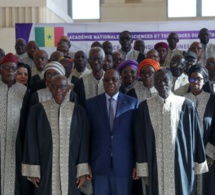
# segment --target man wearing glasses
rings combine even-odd
[[[184,74],[185,64],[185,60],[183,56],[179,54],[175,54],[177,55],[174,55],[170,63],[170,69],[172,73],[173,77],[173,80],[172,91],[175,95],[179,95],[182,96],[186,94],[188,92],[189,86],[188,76]]]
[[[129,31],[124,31],[120,33],[119,38],[119,42],[121,46],[121,49],[117,50],[122,54],[123,58],[123,60],[125,60],[132,59],[137,61],[137,59],[139,55],[139,51],[134,50],[132,47],[133,40],[132,35]]]
[[[1,112],[0,117],[0,144],[1,142],[0,159],[1,168],[0,170],[1,190],[0,194],[20,194],[25,195],[32,194],[32,192],[28,191],[30,182],[28,182],[25,178],[21,176],[21,165],[23,153],[23,149],[25,130],[25,123],[27,114],[26,111],[27,94],[26,93],[27,88],[23,85],[17,82],[16,83],[17,65],[17,61],[12,53],[8,53],[7,55],[2,58],[0,69],[1,76],[0,87],[0,100],[1,98],[0,108]]]
[[[148,187],[148,195],[174,195],[178,194],[195,195],[195,175],[201,174],[208,171],[208,167],[206,162],[204,146],[202,138],[202,131],[198,115],[193,102],[187,98],[174,95],[171,91],[173,80],[172,74],[168,69],[164,68],[157,71],[154,76],[155,87],[158,91],[158,95],[140,103],[137,114],[135,142],[136,140],[137,168],[137,176],[143,177]]]
[[[50,84],[50,92],[52,97],[48,100],[31,107],[28,118],[27,126],[26,130],[24,158],[22,166],[22,172],[23,176],[26,176],[32,181],[36,188],[36,194],[45,195],[60,195],[64,194],[71,195],[80,195],[80,189],[85,180],[85,176],[89,174],[88,167],[89,139],[88,122],[86,112],[82,107],[69,101],[66,97],[70,89],[70,86],[67,78],[59,74],[49,72],[46,75],[54,76]]]
[[[35,91],[31,97],[30,106],[37,104],[37,103],[45,101],[51,98],[52,96],[51,92],[50,91],[51,82],[54,78],[55,77],[59,75],[64,76],[65,76],[65,68],[58,62],[52,61],[47,64],[44,69],[44,79],[46,86],[46,87],[36,91],[36,93]],[[72,102],[77,102],[77,98],[75,93],[71,90],[70,90],[68,93],[67,99]],[[70,88],[71,89],[71,86]]]

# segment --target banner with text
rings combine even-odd
[[[177,32],[180,40],[177,46],[180,49],[186,51],[191,43],[195,41],[199,41],[198,37],[198,33],[201,28],[208,28],[211,33],[211,38],[210,42],[215,44],[215,30],[214,21],[209,20],[207,21],[179,21],[157,22],[148,22],[108,23],[102,23],[72,24],[43,24],[21,23],[16,23],[16,39],[20,38],[24,38],[26,41],[35,40],[37,41],[41,49],[45,49],[49,54],[56,50],[56,44],[59,40],[61,35],[65,35],[69,37],[72,45],[70,51],[74,53],[79,50],[82,50],[88,53],[91,44],[95,41],[103,42],[106,41],[110,41],[113,45],[114,51],[120,49],[119,39],[119,35],[121,31],[127,30],[131,32],[134,40],[141,39],[145,41],[146,51],[152,49],[156,43],[161,41],[165,42],[170,32]]]

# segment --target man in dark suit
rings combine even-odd
[[[133,178],[135,178],[134,163],[134,153],[133,130],[135,115],[138,104],[138,100],[123,94],[118,91],[121,84],[120,76],[118,70],[110,69],[105,72],[103,82],[105,93],[99,95],[86,101],[86,105],[89,117],[91,128],[91,141],[90,156],[91,154],[90,162],[92,170],[93,183],[94,195],[107,195],[111,194],[118,195],[131,195],[132,175],[133,170]]]

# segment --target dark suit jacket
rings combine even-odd
[[[81,78],[75,83],[73,91],[77,94],[78,102],[78,104],[85,108],[86,106],[86,98],[84,85],[83,78]]]
[[[209,81],[208,81],[204,84],[203,89],[204,91],[210,93],[212,93],[209,83]]]
[[[31,83],[34,83],[32,84],[36,83],[41,80],[40,76],[37,74],[31,77]]]
[[[111,163],[113,164],[113,168],[115,176],[131,176],[134,165],[134,142],[133,144],[134,125],[136,110],[138,106],[138,100],[126,95],[119,92],[117,106],[113,128],[112,132],[109,125],[109,120],[107,110],[106,98],[105,93],[97,96],[86,101],[86,105],[88,113],[91,129],[91,142],[90,163],[92,168],[92,172],[94,175],[101,174],[106,174],[110,172]],[[112,162],[111,161],[111,154],[112,156]]]
[[[31,94],[32,94],[38,90],[45,88],[46,88],[46,84],[44,79],[38,79],[38,77],[40,76],[36,75],[34,75],[36,79],[33,81],[32,79],[31,88]],[[35,76],[39,76],[37,77]],[[37,79],[39,80],[36,80]]]

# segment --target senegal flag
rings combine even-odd
[[[57,46],[58,41],[59,43],[60,37],[64,35],[64,27],[35,27],[35,40],[41,48],[42,47],[53,47]]]

